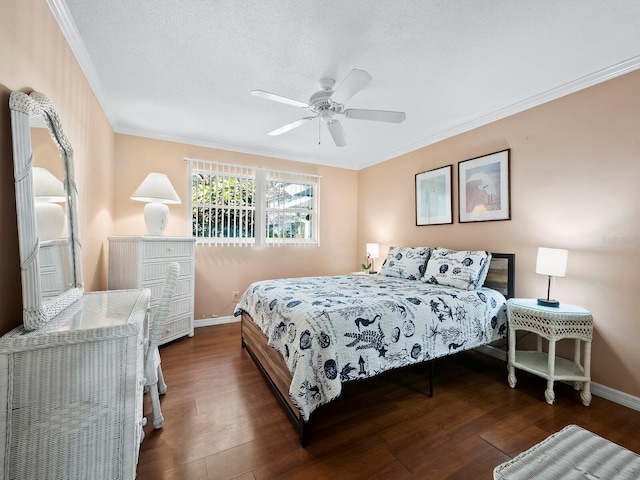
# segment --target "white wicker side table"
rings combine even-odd
[[[558,307],[547,307],[538,305],[536,299],[525,299],[513,298],[508,300],[507,305],[509,332],[508,381],[512,388],[516,387],[515,367],[545,378],[547,382],[545,397],[547,403],[553,404],[555,397],[553,389],[555,380],[573,381],[576,390],[582,389],[580,396],[584,405],[588,407],[592,398],[590,388],[591,345],[593,332],[593,317],[587,310],[579,306],[562,304]],[[537,347],[535,351],[516,350],[516,333],[519,329],[537,334]],[[575,339],[573,360],[556,357],[556,342],[562,339]],[[542,351],[542,337],[549,341],[548,353]],[[584,364],[581,364],[581,342],[584,342]]]

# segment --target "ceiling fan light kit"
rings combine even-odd
[[[316,118],[322,119],[326,124],[336,146],[340,147],[348,145],[346,133],[339,121],[335,119],[335,115],[344,115],[346,118],[393,123],[400,123],[406,119],[406,112],[362,109],[344,109],[344,104],[370,82],[372,78],[365,70],[353,69],[334,91],[335,80],[330,78],[321,78],[319,84],[321,89],[311,95],[308,103],[303,102],[261,90],[252,90],[250,94],[261,98],[311,110],[316,115],[300,119],[267,133],[271,136],[276,136],[287,132],[305,124]]]

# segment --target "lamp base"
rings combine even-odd
[[[537,300],[537,304],[542,306],[551,307],[559,307],[560,302],[556,300],[552,299],[546,299],[538,298]]]
[[[64,234],[65,220],[65,213],[63,207],[56,203],[51,203],[43,201],[38,201],[36,198],[35,205],[36,224],[38,239],[42,241],[63,238]]]
[[[167,225],[169,214],[169,208],[163,203],[152,202],[146,204],[144,208],[144,216],[148,234],[152,236],[162,236]]]

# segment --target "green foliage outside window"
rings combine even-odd
[[[260,236],[260,232],[256,232],[256,200],[256,181],[264,181],[264,210],[259,210],[265,219],[265,230],[262,235],[263,240],[270,241],[292,239],[314,242],[315,198],[315,187],[313,183],[291,181],[263,176],[258,180],[252,175],[245,176],[222,173],[210,173],[194,171],[191,184],[192,192],[192,235],[198,238],[239,239],[255,239]]]
[[[193,235],[197,237],[254,237],[255,213],[254,203],[255,189],[255,182],[253,178],[206,175],[194,172],[192,180]]]

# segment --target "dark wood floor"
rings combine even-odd
[[[326,479],[491,479],[493,468],[569,424],[577,424],[640,454],[640,413],[595,396],[590,407],[583,407],[576,391],[564,384],[556,385],[556,402],[552,407],[544,402],[545,381],[519,371],[517,389],[507,387],[505,362],[471,351],[436,362],[435,397],[429,398],[426,366],[412,367],[373,379],[347,384],[341,399],[314,412],[309,427],[309,445],[304,449],[299,446],[297,433],[246,351],[241,348],[239,323],[197,329],[195,337],[182,339],[161,348],[162,364],[169,391],[162,399],[164,428],[156,431],[148,421],[138,466],[138,479]],[[150,400],[145,394],[145,414],[150,414]]]

